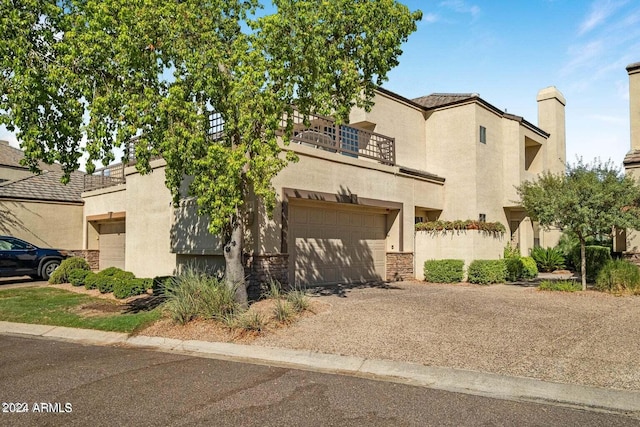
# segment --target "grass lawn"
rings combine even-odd
[[[4,321],[61,326],[122,332],[129,333],[148,325],[161,317],[160,309],[156,309],[134,313],[121,313],[119,309],[124,307],[115,302],[54,288],[42,287],[38,288],[20,288],[0,291],[0,320]]]

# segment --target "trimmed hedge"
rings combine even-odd
[[[471,263],[468,269],[468,281],[471,283],[481,284],[504,283],[507,275],[507,267],[504,259],[498,260],[476,260]]]
[[[533,279],[537,277],[539,273],[536,261],[531,257],[521,257],[521,261],[523,265],[522,279]]]
[[[102,293],[108,293],[113,291],[113,286],[117,281],[134,279],[135,275],[133,273],[125,271],[116,267],[110,267],[92,275],[88,275],[85,279],[85,289],[98,289]]]
[[[77,268],[70,271],[68,275],[68,282],[75,286],[84,286],[86,277],[92,273],[91,271]]]
[[[424,273],[425,281],[436,283],[457,283],[462,281],[464,277],[464,261],[455,259],[444,259],[442,260],[427,260],[424,264]]]
[[[69,282],[69,275],[72,270],[79,269],[90,271],[90,267],[88,263],[84,258],[78,257],[71,257],[62,261],[60,265],[51,275],[48,281],[51,284],[60,284]]]
[[[116,298],[121,299],[126,298],[131,296],[140,295],[146,293],[147,289],[151,288],[152,284],[152,279],[134,278],[130,279],[115,279],[113,286],[113,293]]]
[[[586,266],[586,272],[588,282],[595,282],[599,273],[606,264],[612,260],[610,248],[606,246],[590,245],[585,246]],[[581,262],[580,245],[574,248],[570,255],[573,263],[575,265],[578,272],[581,270]]]
[[[598,274],[596,281],[596,288],[601,291],[616,292],[625,292],[640,293],[640,269],[637,265],[625,260],[612,260],[605,264]]]

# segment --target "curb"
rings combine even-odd
[[[470,394],[499,399],[553,404],[599,411],[620,413],[640,418],[640,392],[619,390],[549,382],[523,377],[512,377],[460,369],[426,366],[418,364],[312,352],[307,350],[298,350],[227,343],[195,341],[143,336],[131,336],[121,333],[41,325],[32,325],[0,321],[0,334],[37,336],[95,345],[109,345],[120,344],[134,347],[242,362],[247,362],[327,373],[348,375],[370,379],[395,382],[452,392]]]

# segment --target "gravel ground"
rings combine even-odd
[[[363,287],[327,289],[313,299],[323,302],[328,308],[314,316],[304,317],[290,327],[257,338],[252,344],[266,346],[313,350],[319,352],[403,361],[534,378],[550,381],[622,389],[640,390],[640,297],[618,297],[591,291],[571,293],[539,291],[535,288],[505,285],[481,286],[464,284],[454,285],[441,285],[412,282],[397,282],[385,288]]]

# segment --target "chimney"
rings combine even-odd
[[[640,62],[628,65],[626,68],[629,76],[629,91],[630,113],[631,151],[640,151]]]
[[[556,87],[552,86],[540,90],[537,95],[538,109],[538,126],[550,135],[547,141],[545,153],[545,169],[553,173],[564,173],[566,162],[566,143],[565,120],[565,110],[566,100],[560,91]]]

